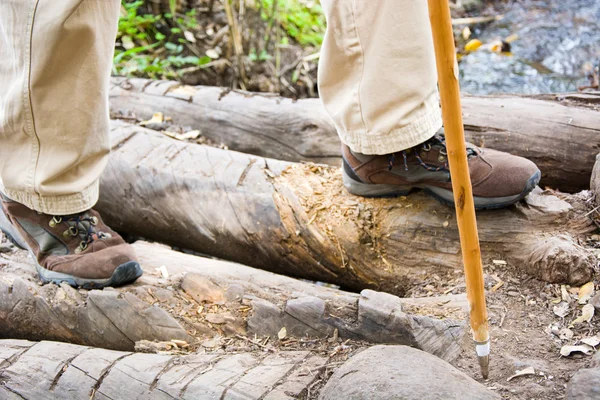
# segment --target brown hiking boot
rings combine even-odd
[[[52,282],[58,284],[65,282],[72,286],[87,289],[100,288],[108,286],[119,286],[134,281],[142,275],[142,270],[131,247],[116,233],[105,225],[97,212],[91,210],[70,216],[54,216],[42,214],[32,210],[21,204],[13,201],[0,194],[1,205],[0,210],[0,228],[14,244],[21,248],[29,250],[36,261],[37,272],[44,283]]]
[[[407,195],[412,189],[422,189],[440,201],[450,205],[454,204],[444,136],[440,133],[424,143],[407,150],[387,155],[365,155],[352,152],[348,146],[342,145],[344,185],[351,194],[368,197],[377,197]],[[492,209],[504,207],[520,201],[539,183],[541,173],[534,163],[524,158],[489,149],[480,149],[467,142],[467,152],[475,205],[476,209]]]

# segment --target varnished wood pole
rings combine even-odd
[[[480,250],[475,211],[465,143],[460,94],[459,76],[450,11],[448,0],[428,0],[435,52],[444,126],[447,145],[451,177],[465,273],[467,294],[470,306],[470,322],[483,377],[487,378],[489,370],[489,362],[490,344],[488,328],[488,320],[484,290],[484,283]]]

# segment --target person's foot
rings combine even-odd
[[[52,282],[58,284],[65,282],[72,286],[86,289],[101,288],[109,286],[119,286],[136,280],[143,272],[131,247],[119,235],[104,224],[98,213],[92,210],[70,216],[54,216],[42,214],[32,210],[19,203],[15,202],[0,194],[0,229],[18,247],[29,250],[36,261],[36,268],[43,283]]]
[[[353,152],[348,146],[342,145],[344,185],[351,194],[367,197],[378,197],[406,195],[413,189],[422,189],[445,204],[453,205],[454,201],[447,158],[445,140],[443,134],[436,134],[433,138],[420,145],[404,151],[387,155],[365,155]],[[504,207],[518,202],[531,192],[540,181],[541,173],[534,163],[524,158],[489,149],[480,149],[471,144],[466,144],[475,205],[476,209],[492,209]]]

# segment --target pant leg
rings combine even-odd
[[[320,96],[327,111],[333,119],[342,142],[355,151],[366,154],[386,154],[403,150],[423,142],[433,136],[442,125],[437,90],[437,79],[431,31],[426,0],[320,0],[327,18],[327,29],[321,52],[318,81]]]
[[[80,212],[92,207],[98,199],[99,177],[106,164],[109,151],[109,126],[108,89],[120,4],[120,0],[0,0],[0,175],[3,192],[9,197],[37,211],[54,215],[62,215]]]

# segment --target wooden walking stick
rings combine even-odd
[[[449,4],[448,0],[428,0],[435,52],[444,126],[453,191],[465,273],[467,295],[470,307],[470,323],[481,370],[483,377],[487,379],[489,371],[490,342],[488,328],[488,320],[484,290],[484,283],[480,250],[471,182],[469,172],[462,117],[458,69]]]

